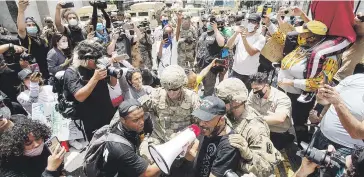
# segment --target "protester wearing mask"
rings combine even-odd
[[[147,161],[138,154],[138,149],[142,141],[145,132],[143,132],[145,124],[144,117],[144,112],[140,104],[137,100],[133,99],[129,99],[121,103],[118,110],[120,116],[120,120],[112,128],[110,132],[117,135],[115,136],[120,136],[129,142],[130,146],[125,144],[108,141],[105,145],[104,155],[105,155],[100,163],[102,174],[102,176],[132,177],[142,176],[145,177],[156,177],[160,175],[160,170],[156,164],[149,165]]]
[[[21,120],[14,122],[14,126],[3,133],[0,137],[0,148],[2,149],[0,153],[0,176],[32,177],[58,177],[61,175],[62,163],[66,152],[65,148],[58,145],[54,152],[49,152],[48,148],[45,146],[45,142],[51,135],[51,130],[45,125],[33,120],[29,119],[22,115],[17,115],[12,117],[12,119],[21,119]]]
[[[70,40],[71,41],[69,45],[72,50],[79,42],[80,42],[86,39],[86,31],[83,26],[79,23],[79,19],[76,13],[77,12],[75,12],[71,10],[67,10],[64,14],[67,24],[62,24],[61,15],[62,6],[65,2],[59,2],[56,7],[55,18],[55,24],[57,28],[58,32],[59,32],[67,36]]]
[[[21,92],[17,98],[18,101],[31,116],[32,112],[32,104],[35,103],[42,103],[53,102],[57,101],[57,94],[53,93],[52,90],[53,87],[50,85],[43,85],[44,83],[39,72],[33,72],[29,69],[27,68],[22,70],[22,71],[18,73],[19,79],[23,82],[21,83],[20,88]]]
[[[362,148],[360,148],[351,152],[351,155],[346,156],[345,159],[345,167],[344,167],[334,174],[330,174],[330,176],[343,177],[359,177],[364,176],[364,152]],[[319,166],[319,165],[313,162],[312,162],[305,157],[302,160],[301,165],[294,175],[291,177],[304,177],[313,176],[311,175]],[[326,148],[328,153],[332,153],[336,151],[334,146],[330,145]]]
[[[214,96],[208,96],[202,100],[200,107],[191,114],[198,119],[201,130],[201,134],[187,153],[185,158],[190,161],[194,161],[193,172],[190,176],[197,177],[214,176],[218,177],[223,176],[226,171],[230,169],[233,171],[237,171],[239,167],[239,160],[240,158],[239,151],[230,145],[229,140],[229,135],[235,133],[227,124],[227,118],[225,117],[226,111],[225,103],[220,99]]]
[[[67,100],[75,102],[75,109],[77,113],[76,118],[83,120],[84,127],[87,138],[91,140],[94,131],[107,124],[109,124],[116,110],[113,106],[109,95],[108,84],[114,88],[117,83],[117,78],[107,75],[107,70],[103,68],[98,68],[96,64],[98,59],[102,57],[105,51],[102,45],[96,42],[85,40],[80,43],[75,49],[73,61],[73,65],[65,71],[64,78],[65,95]]]
[[[111,32],[111,20],[105,9],[100,9],[103,15],[106,24],[104,24],[102,18],[99,18],[97,15],[98,7],[96,3],[94,3],[90,2],[91,6],[93,6],[93,11],[92,15],[91,22],[93,26],[93,29],[95,29],[95,37],[97,37],[101,42],[104,45],[108,44],[110,40],[109,35]]]
[[[178,19],[175,37],[173,28],[169,25],[166,25],[163,29],[163,39],[160,44],[157,56],[158,68],[158,76],[161,76],[162,73],[165,68],[173,64],[177,64],[177,54],[178,56],[177,47],[180,36],[180,32],[183,15],[180,12],[178,15]]]
[[[47,39],[47,41],[51,41],[53,34],[57,32],[57,30],[53,23],[53,19],[50,17],[46,17],[44,20],[45,25],[42,31],[42,38]]]
[[[207,32],[205,32],[201,35],[197,44],[197,48],[196,61],[197,65],[201,70],[208,66],[215,58],[221,58],[221,52],[223,48],[225,45],[225,40],[228,39],[224,37],[218,27],[217,23],[214,20],[213,22],[209,22],[207,28]],[[212,95],[214,92],[214,86],[215,88],[217,73],[218,75],[220,71],[221,73],[221,68],[218,70],[210,70],[210,71],[206,76],[203,81],[204,89],[204,97]]]
[[[248,18],[248,24],[245,28],[237,27],[235,32],[233,36],[227,41],[227,46],[231,48],[236,45],[236,49],[234,59],[234,63],[232,67],[232,72],[231,76],[238,78],[244,82],[250,92],[251,89],[249,80],[249,76],[253,75],[258,71],[259,63],[259,56],[260,52],[263,48],[266,40],[264,36],[257,32],[260,26],[261,17],[257,14],[250,14]]]
[[[298,143],[299,142],[303,141],[307,142],[309,137],[308,132],[308,128],[304,125],[307,123],[309,112],[313,107],[315,102],[315,93],[324,79],[326,73],[329,83],[338,69],[338,60],[336,56],[322,56],[324,57],[322,65],[322,69],[317,77],[311,78],[306,78],[305,75],[307,65],[307,61],[313,51],[325,41],[327,29],[326,25],[318,21],[311,21],[295,30],[299,33],[297,41],[299,46],[291,52],[286,55],[281,61],[281,68],[278,74],[278,86],[283,89],[290,98],[292,105],[292,116]],[[273,37],[272,38],[282,45],[291,45],[288,43],[284,43],[288,40],[284,34],[279,31],[275,31],[275,26],[271,23],[267,25],[269,30]],[[303,90],[309,93],[307,94],[301,94]]]
[[[19,0],[18,16],[17,21],[18,30],[18,34],[20,41],[21,45],[27,49],[28,49],[27,53],[32,55],[35,59],[38,64],[40,71],[45,79],[49,79],[49,75],[47,63],[47,59],[46,59],[48,51],[48,42],[44,39],[40,37],[40,33],[41,33],[39,26],[35,23],[35,20],[31,17],[29,17],[25,18],[24,13],[29,4],[29,0]]]
[[[69,53],[68,38],[60,33],[55,33],[52,39],[52,43],[53,47],[48,53],[47,58],[48,65],[48,69],[51,74],[55,76],[57,72],[61,71],[66,70],[69,65],[70,65],[71,61]]]
[[[252,173],[260,177],[267,177],[274,173],[274,165],[279,163],[281,159],[281,154],[276,150],[271,141],[269,127],[261,117],[246,105],[248,95],[248,91],[243,82],[236,78],[229,78],[222,81],[216,88],[216,96],[223,100],[225,103],[227,111],[227,116],[232,123],[232,127],[237,134],[229,135],[229,141],[232,146],[239,149],[241,157],[239,173],[244,174]]]
[[[286,147],[293,142],[295,138],[294,133],[293,123],[291,117],[291,101],[289,97],[283,92],[273,87],[268,84],[268,76],[264,73],[256,73],[250,77],[251,85],[252,90],[249,96],[247,103],[248,106],[253,109],[261,115],[265,121],[269,125],[270,131],[270,138],[272,141],[274,146],[279,150],[281,150]]]

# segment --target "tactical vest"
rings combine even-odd
[[[158,117],[155,123],[154,127],[157,134],[163,141],[168,141],[171,137],[172,134],[182,130],[188,126],[192,124],[192,119],[191,114],[194,107],[192,103],[192,96],[193,92],[189,90],[183,89],[184,99],[178,104],[172,106],[168,104],[167,97],[167,92],[163,89],[159,92],[160,96],[158,101],[158,105],[156,105],[156,109]]]

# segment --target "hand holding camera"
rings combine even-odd
[[[107,76],[107,69],[96,69],[92,78],[90,79],[93,79],[97,81],[99,81],[106,78]]]

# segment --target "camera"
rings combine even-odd
[[[239,177],[237,174],[230,169],[228,170],[224,173],[224,177]]]
[[[22,60],[30,62],[30,63],[33,62],[34,59],[31,54],[29,54],[25,52],[24,52],[20,54],[20,59],[22,59]]]
[[[304,142],[301,142],[301,147],[302,145],[303,150],[297,152],[297,156],[298,155],[302,157],[305,157],[312,162],[313,162],[322,167],[326,168],[330,168],[339,170],[341,168],[345,167],[345,158],[341,156],[341,154],[337,152],[333,152],[323,151],[319,150]]]
[[[60,6],[63,8],[73,8],[74,7],[74,3],[72,2],[67,2],[63,4]]]
[[[270,14],[272,10],[272,5],[270,4],[265,4],[263,7],[261,17],[264,18],[265,16]]]
[[[110,63],[108,58],[101,58],[97,60],[97,67],[100,69],[106,69],[107,71],[107,75],[110,76],[118,78],[120,78],[120,77],[123,73],[122,69],[121,68],[117,68],[112,66],[110,66]]]
[[[91,5],[93,5],[100,9],[106,9],[107,8],[107,4],[105,0],[96,0],[98,1],[93,1],[95,2]]]

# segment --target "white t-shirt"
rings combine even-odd
[[[346,105],[350,112],[357,120],[362,121],[364,120],[364,74],[357,74],[350,76],[341,81],[339,85],[334,88],[339,92],[339,93],[345,105]],[[364,142],[360,139],[355,139],[351,138],[347,131],[345,130],[340,121],[336,111],[334,107],[330,105],[330,107],[326,114],[323,118],[321,122],[321,130],[324,135],[330,140],[336,143],[350,148],[354,148],[354,144],[361,146],[364,146]]]
[[[32,113],[32,104],[35,103],[43,103],[56,102],[58,97],[56,93],[53,93],[52,88],[54,88],[50,85],[46,85],[36,88],[38,83],[31,83],[30,88],[31,86],[31,90],[26,90],[20,93],[17,98],[18,102],[23,106],[26,111],[30,114]],[[32,92],[39,92],[38,96],[36,93],[30,93]]]
[[[256,73],[257,73],[259,65],[259,58],[260,52],[259,52],[252,56],[250,56],[247,52],[243,43],[243,38],[239,35],[238,35],[235,40],[236,49],[234,57],[234,61],[232,69],[236,72],[241,75],[252,75]],[[264,36],[258,33],[255,34],[246,38],[248,42],[252,47],[257,49],[260,51],[262,50],[266,42],[266,40]]]
[[[158,69],[158,74],[159,78],[164,69],[165,68],[170,65],[176,65],[177,63],[177,55],[178,55],[177,51],[177,47],[178,43],[175,36],[174,38],[173,36],[172,43],[172,44],[166,48],[163,47],[162,51],[162,55],[160,61]]]

